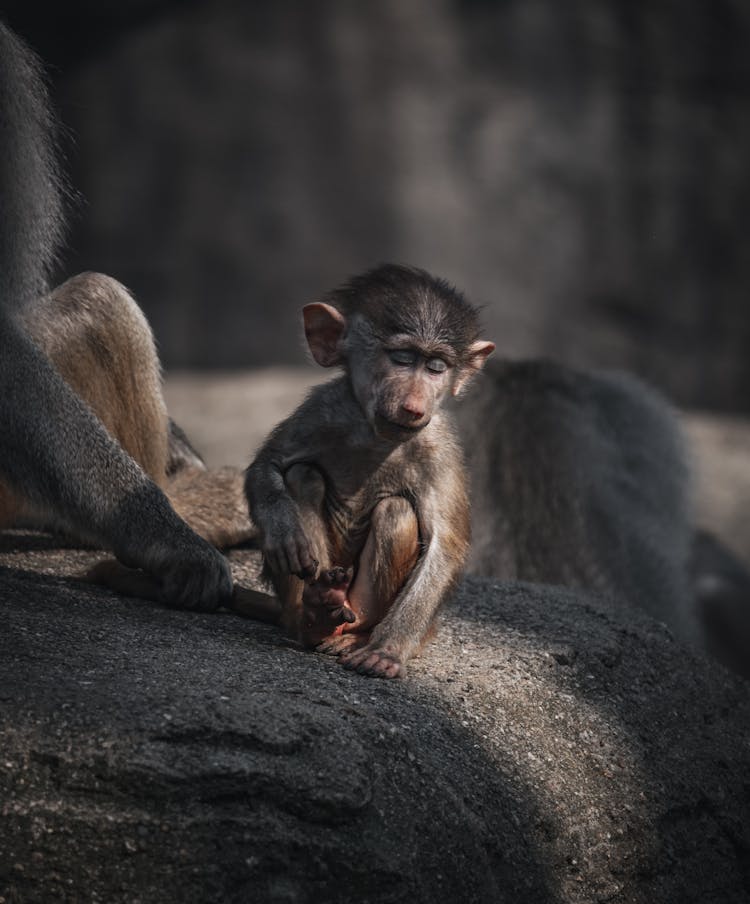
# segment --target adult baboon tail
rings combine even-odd
[[[168,447],[167,476],[171,477],[186,469],[206,470],[206,466],[202,457],[193,446],[185,432],[173,419],[169,418],[168,429]]]

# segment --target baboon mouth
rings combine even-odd
[[[405,440],[417,434],[429,423],[429,419],[423,422],[416,424],[406,424],[392,420],[381,415],[375,415],[374,427],[377,434],[389,439]]]

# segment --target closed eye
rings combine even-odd
[[[414,351],[406,349],[393,349],[388,351],[388,354],[391,361],[397,365],[402,366],[412,366],[416,363],[417,355]]]
[[[443,360],[439,358],[432,358],[427,360],[426,365],[427,370],[433,373],[437,374],[445,372],[449,365]]]

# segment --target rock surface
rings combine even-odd
[[[606,600],[582,597],[556,588],[467,580],[444,615],[436,638],[403,681],[374,680],[351,674],[326,657],[301,651],[274,629],[228,614],[190,614],[118,597],[66,578],[96,558],[96,552],[58,548],[41,535],[10,533],[1,537],[0,713],[3,721],[0,766],[0,900],[6,902],[88,901],[113,902],[595,902],[750,902],[750,697],[747,683],[681,648],[663,627],[632,611],[616,611]],[[231,553],[238,579],[251,583],[257,570],[257,552],[241,550]]]

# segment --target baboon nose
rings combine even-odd
[[[425,413],[424,407],[413,401],[405,401],[401,407],[403,412],[410,418],[414,420],[421,419]]]

